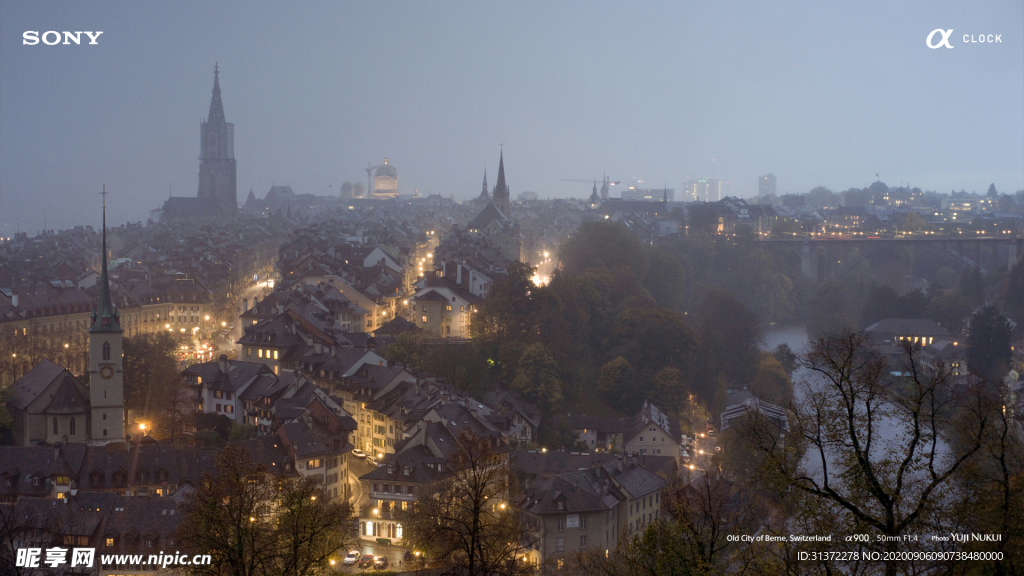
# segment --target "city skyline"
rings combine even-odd
[[[689,178],[720,178],[724,195],[754,197],[757,178],[770,172],[780,178],[778,192],[804,192],[819,184],[839,191],[880,180],[944,192],[951,189],[984,192],[992,182],[1004,194],[1024,188],[1024,128],[1021,32],[1022,7],[993,4],[983,7],[915,5],[800,9],[798,4],[733,11],[662,4],[664,19],[630,7],[605,5],[581,15],[574,5],[501,7],[473,4],[304,5],[285,15],[262,4],[248,12],[220,2],[198,22],[199,4],[142,7],[124,4],[18,4],[3,1],[0,47],[0,234],[93,224],[94,194],[104,182],[111,193],[111,224],[143,220],[170,195],[196,197],[199,171],[196,122],[208,111],[214,62],[220,66],[225,114],[237,127],[238,199],[242,203],[251,188],[261,198],[272,185],[290,184],[297,194],[337,195],[343,181],[363,182],[366,163],[389,157],[401,176],[402,192],[475,198],[485,163],[494,172],[494,157],[504,143],[512,197],[529,190],[541,196],[588,198],[590,185],[561,181],[609,174],[625,186],[642,179],[643,186],[681,188]],[[22,45],[24,30],[104,30],[96,45]],[[954,44],[955,49],[930,50],[924,43],[929,32],[939,26],[960,32],[1002,32],[1001,44]],[[272,25],[280,34],[252,33]]]

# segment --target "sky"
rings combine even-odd
[[[170,2],[0,0],[0,235],[100,223],[100,188],[106,184],[110,224],[142,221],[170,195],[195,197],[198,185],[199,124],[209,109],[215,61],[218,65],[226,118],[234,124],[239,201],[251,190],[260,198],[274,185],[290,185],[296,193],[336,194],[342,181],[366,181],[365,166],[389,159],[399,173],[401,191],[469,198],[478,195],[485,164],[492,187],[502,148],[511,195],[533,190],[541,197],[589,197],[590,184],[562,180],[609,176],[625,185],[679,190],[688,178],[720,178],[728,195],[754,197],[759,175],[775,173],[779,192],[805,192],[818,184],[840,191],[876,180],[947,192],[951,189],[984,192],[992,182],[1003,193],[1024,188],[1024,3],[1003,1],[819,2],[681,2],[422,1]],[[102,31],[95,45],[24,45],[24,31]],[[928,48],[925,39],[937,29],[951,30],[948,47]],[[1000,34],[999,43],[964,42],[964,35]]]

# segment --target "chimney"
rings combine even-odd
[[[229,371],[229,367],[228,358],[226,354],[221,354],[218,359],[218,363],[220,371],[225,374]]]
[[[18,292],[14,291],[12,294],[11,302],[13,307],[17,308],[19,304],[19,297]]]
[[[462,264],[458,262],[457,267],[457,273],[456,284],[461,285],[462,283]]]

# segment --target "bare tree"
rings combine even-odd
[[[860,332],[823,337],[814,342],[804,362],[815,378],[802,383],[804,398],[791,404],[792,433],[783,439],[766,419],[752,419],[748,429],[765,455],[762,467],[770,486],[793,488],[807,495],[820,512],[837,520],[847,534],[867,533],[872,541],[864,547],[885,552],[922,548],[923,542],[914,541],[929,514],[939,507],[949,507],[946,492],[954,477],[979,450],[990,425],[991,414],[980,401],[976,388],[969,388],[951,395],[951,370],[943,366],[926,366],[920,361],[919,350],[907,341],[897,362],[889,360],[874,351]],[[884,562],[884,573],[888,576],[911,569],[912,563]],[[947,433],[955,427],[958,431],[956,443],[950,441]]]
[[[516,576],[531,571],[517,560],[526,552],[525,532],[520,525],[518,513],[510,507],[509,494],[513,478],[510,470],[506,451],[491,438],[476,436],[465,430],[458,437],[458,448],[449,461],[451,475],[424,490],[415,504],[403,517],[405,526],[404,539],[407,544],[424,552],[427,558],[436,562],[450,574],[463,574],[471,576],[498,575]]]

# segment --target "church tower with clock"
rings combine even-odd
[[[112,304],[109,284],[105,227],[105,192],[104,188],[102,256],[102,264],[99,301],[92,315],[92,324],[89,330],[89,390],[91,414],[90,419],[90,438],[92,444],[99,445],[125,441],[124,424],[122,334],[119,314]]]

